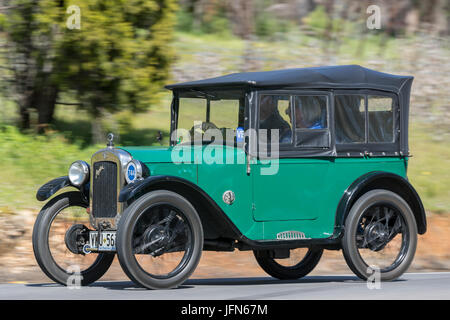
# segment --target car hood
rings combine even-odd
[[[150,147],[144,146],[146,147],[135,146],[137,147],[121,147],[120,149],[124,150],[131,154],[132,157],[145,163],[168,163],[172,162],[171,154],[173,147],[166,146],[162,147],[154,146],[156,147]]]
[[[149,147],[145,146],[141,147],[140,146],[132,147],[121,147],[120,149],[124,150],[131,154],[132,157],[145,163],[179,163],[189,161],[195,164],[194,157],[201,157],[202,150],[196,150],[197,146],[187,145],[177,145],[176,147],[170,146],[166,146],[162,147],[158,146]],[[243,153],[243,150],[238,151],[235,147],[224,146],[228,151],[223,151],[223,163],[228,163],[226,159],[233,160],[229,163],[234,163],[234,159],[236,156],[236,152]],[[206,148],[208,145],[199,146],[200,149]]]

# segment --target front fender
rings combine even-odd
[[[186,198],[196,209],[202,222],[205,236],[206,239],[216,239],[220,238],[235,239],[242,239],[243,235],[240,231],[212,198],[203,190],[197,185],[183,178],[174,176],[158,175],[160,176],[151,176],[144,179],[138,180],[127,185],[122,189],[119,195],[119,202],[125,202],[129,203],[137,199],[148,192],[155,190],[159,190],[163,189],[175,192]]]
[[[162,176],[152,176],[139,180],[133,182],[128,184],[120,191],[119,198],[119,202],[126,202],[131,199],[138,196],[143,193],[152,185],[159,182],[177,182],[187,184],[192,187],[197,188],[198,187],[184,179],[176,177],[170,176],[166,176],[160,175]]]
[[[63,188],[71,186],[76,188],[80,190],[84,197],[87,197],[88,193],[86,190],[89,190],[89,182],[85,185],[80,187],[76,187],[71,184],[68,176],[63,176],[54,179],[48,182],[39,188],[36,194],[37,201],[44,201],[48,199],[58,191]]]

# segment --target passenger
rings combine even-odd
[[[322,117],[326,116],[326,112],[323,112],[327,105],[322,105],[320,98],[314,97],[303,97],[298,100],[298,106],[295,113],[296,121],[296,128],[301,129],[323,129],[325,126],[325,119]]]
[[[267,95],[262,97],[260,101],[260,122],[259,129],[268,129],[268,141],[270,141],[271,134],[271,130],[275,129],[279,129],[279,137],[285,135],[288,130],[291,130],[291,125],[283,119],[279,113],[278,106],[278,101],[276,96],[271,96]]]
[[[297,100],[298,106],[295,111],[295,119],[296,129],[324,129],[326,121],[324,117],[326,117],[326,112],[322,112],[323,109],[320,103],[317,99],[310,97],[305,97]],[[288,129],[280,138],[280,143],[290,143],[292,140],[292,130]],[[290,107],[286,109],[286,113],[291,119],[292,115],[291,109]]]

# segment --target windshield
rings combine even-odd
[[[176,143],[189,143],[201,141],[205,143],[218,142],[216,143],[236,142],[236,131],[244,128],[244,120],[245,106],[244,93],[241,91],[224,91],[220,92],[214,91],[203,92],[197,91],[189,91],[179,95],[177,132],[171,139]]]

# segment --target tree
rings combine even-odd
[[[75,90],[83,108],[87,109],[93,116],[94,140],[101,139],[96,125],[103,110],[107,110],[112,112],[127,108],[136,112],[144,110],[153,104],[157,102],[157,94],[167,79],[170,65],[173,58],[173,53],[171,48],[172,30],[174,25],[175,1],[169,0],[93,1],[78,1],[81,12],[81,29],[73,32],[66,32],[61,48],[60,59],[62,83],[66,83],[70,88]]]
[[[9,48],[9,64],[14,69],[11,74],[17,93],[19,108],[24,115],[22,128],[27,126],[25,116],[29,108],[37,108],[41,121],[51,121],[58,93],[72,91],[76,94],[80,107],[86,109],[93,117],[93,126],[94,130],[103,109],[111,112],[128,109],[138,112],[146,109],[157,101],[157,93],[163,85],[168,76],[170,64],[174,56],[170,45],[172,40],[176,5],[175,0],[88,0],[66,1],[47,0],[33,1],[19,0],[10,1],[6,26]],[[79,13],[79,28],[72,28],[73,15]],[[77,10],[66,10],[71,6]],[[27,69],[22,72],[24,62]],[[94,138],[100,139],[97,132]]]
[[[231,22],[233,33],[244,39],[248,39],[253,34],[254,28],[254,18],[255,14],[253,4],[253,0],[227,0],[228,10],[228,15]]]
[[[12,97],[17,102],[20,119],[20,128],[27,129],[30,125],[30,110],[35,108],[38,112],[38,124],[50,123],[53,118],[53,112],[59,88],[54,76],[55,37],[56,28],[49,24],[41,23],[39,15],[41,5],[39,1],[30,1],[19,0],[15,1],[3,1],[2,6],[3,10],[1,27],[6,33],[6,41],[3,63],[0,67],[4,70],[2,80],[8,84],[2,86],[4,92]]]

